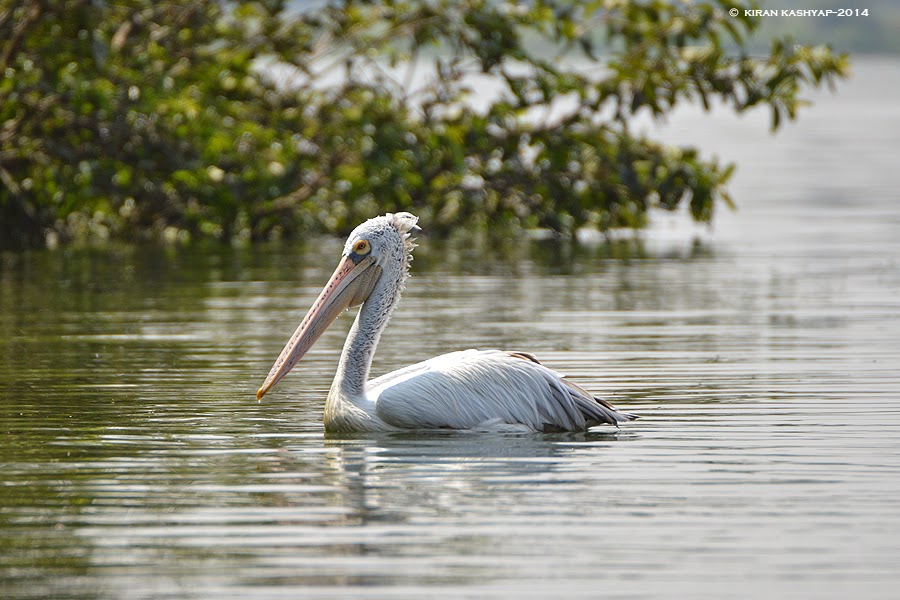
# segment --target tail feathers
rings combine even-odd
[[[638,415],[621,411],[605,400],[594,396],[573,382],[564,379],[562,380],[569,388],[571,394],[577,403],[582,412],[591,425],[603,423],[617,426],[621,423],[638,419]]]
[[[569,395],[574,401],[585,419],[588,427],[605,423],[618,427],[619,423],[635,420],[640,417],[636,414],[620,411],[606,400],[596,397],[578,385],[566,379],[563,375],[548,369],[547,373],[552,375],[554,393],[560,393],[565,394],[567,390]],[[531,353],[519,351],[509,351],[508,355],[543,366],[541,362]],[[545,424],[545,431],[567,430],[565,426]],[[565,389],[559,387],[558,382],[564,383]]]

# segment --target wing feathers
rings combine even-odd
[[[378,378],[370,383],[369,395],[375,402],[376,415],[389,424],[403,428],[437,428],[474,429],[488,422],[524,426],[534,431],[577,431],[601,423],[617,424],[637,417],[619,411],[543,365],[532,355],[521,352],[512,352],[467,350],[443,355]]]

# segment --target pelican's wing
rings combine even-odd
[[[448,354],[390,373],[370,382],[368,396],[375,401],[376,415],[387,423],[400,428],[436,428],[473,429],[491,423],[519,426],[535,431],[582,430],[599,423],[617,424],[635,416],[616,411],[611,405],[591,395],[542,365],[532,355],[491,350],[483,351],[470,350]]]

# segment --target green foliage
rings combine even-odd
[[[752,57],[742,47],[758,22],[726,14],[733,2],[539,0],[528,5],[480,0],[341,2],[302,12],[279,0],[225,3],[191,1],[0,0],[0,234],[6,242],[41,243],[46,236],[256,239],[318,230],[343,232],[379,211],[417,211],[432,232],[460,227],[547,227],[568,234],[578,227],[641,227],[651,207],[674,209],[686,201],[695,219],[708,222],[719,199],[731,204],[725,187],[734,167],[701,157],[697,149],[666,147],[632,133],[628,126],[641,112],[662,118],[682,101],[727,105],[739,112],[763,105],[771,111],[773,130],[796,115],[802,89],[829,83],[846,73],[846,59],[823,47],[796,46],[787,39],[774,41],[769,56]]]

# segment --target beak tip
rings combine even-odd
[[[261,400],[266,393],[268,391],[263,387],[258,390],[256,394],[257,401],[261,401]]]

